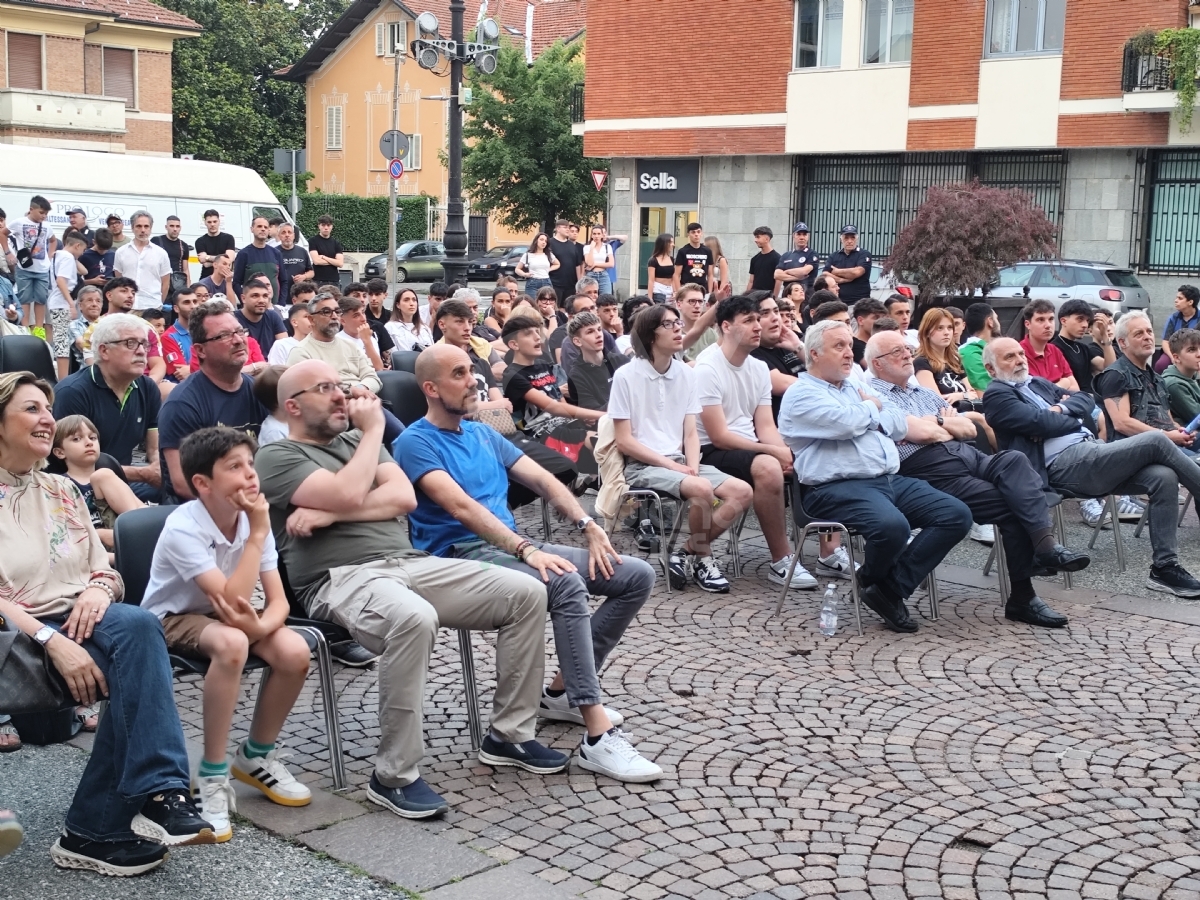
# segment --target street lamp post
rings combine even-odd
[[[442,57],[450,61],[450,93],[448,107],[449,124],[447,217],[443,239],[447,257],[443,264],[447,283],[467,284],[467,268],[466,257],[468,241],[462,193],[462,122],[460,98],[464,63],[470,62],[487,75],[495,71],[498,46],[493,44],[500,31],[493,19],[484,19],[478,24],[476,37],[484,43],[466,42],[464,35],[465,0],[451,0],[449,5],[451,17],[451,36],[449,40],[437,38],[438,22],[433,14],[426,12],[417,17],[418,38],[412,42],[411,49],[414,58],[422,68],[433,69]]]

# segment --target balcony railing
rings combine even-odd
[[[1122,87],[1124,93],[1144,91],[1170,91],[1175,89],[1175,83],[1171,71],[1171,58],[1169,52],[1159,53],[1145,53],[1126,46],[1124,52]]]
[[[570,103],[571,120],[572,124],[577,124],[585,122],[584,113],[584,83],[577,83],[571,86]]]

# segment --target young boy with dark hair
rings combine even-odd
[[[302,807],[311,801],[311,791],[293,777],[277,756],[276,739],[303,685],[308,671],[310,652],[304,638],[284,625],[290,609],[277,567],[277,553],[269,518],[269,508],[254,466],[255,438],[244,431],[221,426],[197,430],[179,446],[180,467],[197,499],[183,504],[169,516],[158,541],[142,605],[162,619],[168,646],[175,653],[211,661],[203,683],[204,751],[195,781],[205,819],[212,824],[219,843],[231,839],[229,815],[235,803],[229,775],[256,788],[277,804]],[[247,740],[237,750],[231,767],[226,757],[229,729],[241,692],[242,669],[251,652],[271,666],[271,673],[256,705]],[[249,602],[255,587],[261,581],[267,604],[260,614]]]

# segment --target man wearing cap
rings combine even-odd
[[[122,246],[129,243],[130,239],[129,236],[124,234],[124,221],[121,216],[114,213],[109,215],[106,220],[106,225],[110,232],[112,237],[112,241],[111,248],[114,252]]]
[[[76,232],[82,236],[86,242],[88,247],[92,246],[94,242],[95,232],[88,227],[87,216],[85,211],[80,207],[76,207],[69,210],[67,214],[69,222],[69,228],[66,230]]]
[[[851,304],[870,295],[871,256],[858,247],[858,231],[855,225],[846,225],[840,230],[842,250],[834,252],[828,259],[824,271],[830,274],[839,285],[839,299],[847,304]]]
[[[790,283],[803,282],[806,297],[812,293],[812,285],[818,270],[818,257],[809,246],[809,228],[805,222],[797,222],[793,230],[794,248],[781,256],[774,274],[775,282],[775,297],[782,297]]]

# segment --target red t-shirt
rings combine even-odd
[[[254,338],[247,336],[247,342],[248,354],[247,365],[260,362],[266,362],[266,359],[262,352],[259,344]],[[199,371],[200,364],[198,354],[193,353],[190,365],[190,371],[193,372]]]
[[[1065,377],[1073,377],[1073,373],[1062,351],[1052,343],[1046,345],[1042,355],[1037,355],[1033,349],[1029,339],[1025,338],[1020,343],[1026,357],[1031,375],[1045,378],[1053,382],[1057,382]]]

